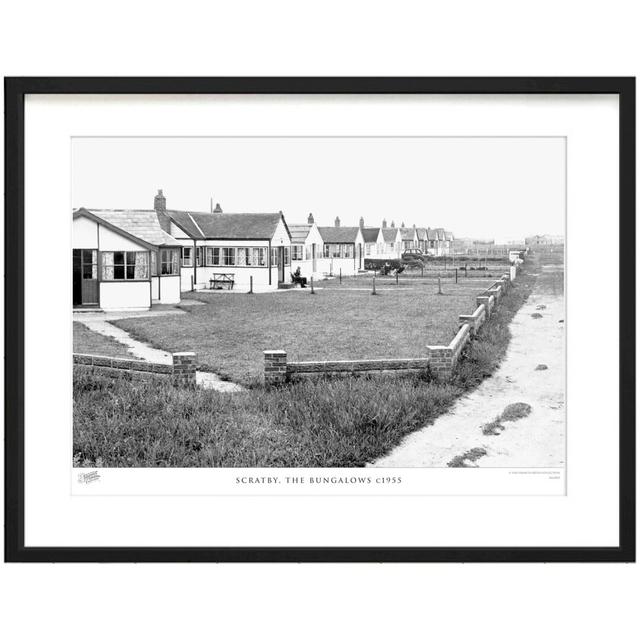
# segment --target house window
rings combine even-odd
[[[309,246],[309,245],[305,247],[305,259],[307,260],[311,260],[313,255],[312,252],[312,246]]]
[[[367,255],[371,255],[372,251],[372,247],[373,245],[369,243],[368,242],[365,246],[365,254]]]
[[[341,249],[341,245],[339,244],[332,244],[331,246],[330,244],[331,251],[330,253],[332,258],[340,258],[342,255]]]
[[[291,249],[292,253],[291,258],[293,261],[304,260],[304,245],[292,245]],[[309,247],[307,247],[307,252],[309,252]],[[311,259],[308,256],[307,259]]]
[[[149,278],[149,252],[121,251],[116,252],[102,252],[102,280],[144,280]]]
[[[204,247],[197,247],[196,250],[196,266],[201,267],[199,266],[204,266]]]
[[[222,264],[226,266],[234,266],[236,263],[236,249],[233,247],[222,247]]]
[[[252,248],[252,264],[255,266],[266,266],[266,258],[267,250],[263,247],[258,248]]]
[[[353,258],[355,253],[355,249],[354,245],[350,244],[345,244],[347,245],[343,245],[343,254],[345,258]]]
[[[178,275],[178,267],[179,251],[176,249],[170,249],[168,250],[161,250],[160,255],[161,275]],[[155,257],[155,253],[151,255]]]
[[[236,266],[246,266],[251,264],[249,255],[250,253],[250,249],[242,247],[241,248],[237,248],[236,253]]]
[[[284,247],[284,262],[285,266],[291,265],[290,264],[290,247]]]
[[[193,256],[191,247],[182,247],[182,267],[189,267],[193,266]]]
[[[206,247],[205,254],[205,262],[206,266],[216,266],[220,264],[220,249],[217,247]]]
[[[273,247],[272,246],[271,253],[271,267],[275,267],[278,266],[278,252],[277,248]]]

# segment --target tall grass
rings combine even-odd
[[[204,389],[181,389],[157,380],[115,379],[79,369],[74,376],[74,462],[78,466],[134,467],[138,466],[261,467],[284,466],[337,467],[361,466],[396,444],[401,437],[434,418],[451,405],[455,395],[450,385],[425,383],[420,377],[406,375],[390,380],[379,377],[304,380],[278,389],[266,389],[227,394]]]

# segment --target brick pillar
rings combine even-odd
[[[181,352],[172,354],[173,364],[173,370],[172,377],[174,384],[184,386],[193,386],[196,382],[196,354],[193,352]]]
[[[429,351],[429,364],[432,372],[442,379],[447,379],[451,376],[453,369],[453,356],[452,349],[442,346],[444,347],[428,347]]]
[[[264,379],[265,385],[275,385],[285,383],[287,378],[286,351],[280,350],[266,350],[264,353]]]

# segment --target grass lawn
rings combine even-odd
[[[489,285],[485,282],[474,281],[443,285],[443,294],[439,296],[437,283],[418,282],[413,286],[380,286],[379,295],[373,296],[369,290],[359,290],[367,278],[356,277],[343,284],[320,289],[312,296],[309,289],[298,289],[265,294],[195,293],[184,296],[207,302],[204,306],[191,307],[186,315],[122,319],[114,323],[138,339],[168,351],[196,351],[200,364],[226,378],[252,387],[262,382],[263,351],[269,349],[285,349],[290,360],[307,360],[420,357],[427,345],[448,344],[458,330],[458,315],[471,313],[476,307],[475,296]]]
[[[79,322],[73,321],[73,349],[75,353],[81,353],[133,359],[138,359],[128,351],[127,347],[110,337],[102,335],[91,330]]]
[[[273,388],[259,388],[226,395],[207,389],[178,389],[163,381],[113,379],[94,372],[74,371],[74,466],[137,467],[141,466],[202,467],[359,467],[389,452],[405,435],[427,425],[450,408],[457,398],[475,387],[495,370],[506,352],[510,337],[509,323],[531,291],[536,278],[523,271],[508,296],[503,297],[489,323],[485,323],[463,354],[453,379],[445,384],[430,379],[428,374],[400,374],[336,378],[312,378]],[[282,308],[305,309],[307,304],[318,304],[322,310],[345,299],[364,305],[370,298],[334,292],[326,296],[309,296],[293,293],[249,296],[222,294],[237,314],[236,323],[245,326],[242,314],[257,314],[266,301],[273,301],[278,318]],[[215,333],[216,322],[220,322],[218,296],[199,318],[192,311],[190,323],[211,322],[210,333]],[[415,298],[409,293],[380,296],[374,302],[403,304],[404,313]],[[391,320],[382,325],[392,335],[400,315],[396,309]],[[359,321],[365,335],[376,334],[369,324]],[[158,322],[170,320],[173,325],[174,317],[157,318]],[[419,299],[420,305],[430,301],[433,296]],[[293,326],[298,326],[301,320],[293,318]]]

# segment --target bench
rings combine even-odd
[[[218,273],[213,275],[209,281],[210,289],[221,289],[226,288],[230,290],[233,289],[234,283],[234,273]]]

